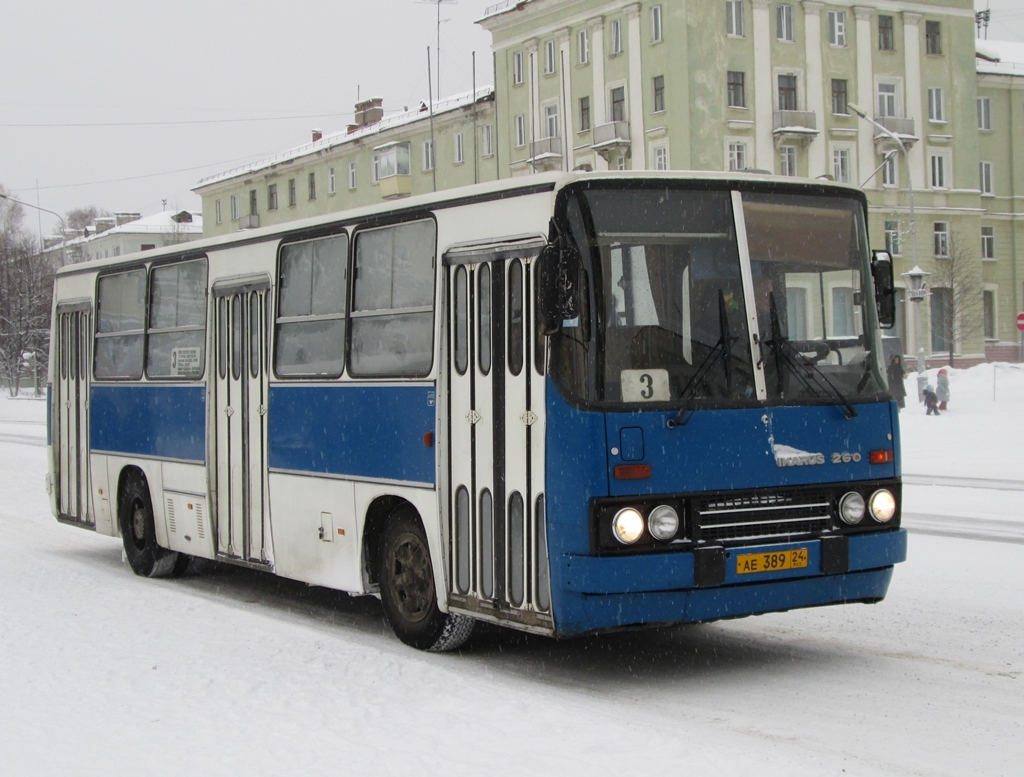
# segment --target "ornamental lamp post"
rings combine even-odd
[[[917,342],[916,367],[918,375],[917,380],[919,401],[923,400],[923,392],[927,379],[925,372],[924,329],[922,315],[922,302],[929,294],[925,280],[930,274],[915,264],[911,271],[900,274],[910,283],[909,298],[914,305],[914,318],[915,338]]]

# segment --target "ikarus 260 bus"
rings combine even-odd
[[[557,173],[476,186],[61,269],[56,280],[49,390],[51,459],[47,487],[57,519],[122,539],[128,563],[140,576],[180,575],[194,558],[214,559],[356,594],[379,595],[387,619],[403,642],[431,651],[458,648],[478,619],[557,637],[614,629],[719,619],[819,605],[882,600],[896,563],[904,560],[897,409],[887,386],[879,330],[893,318],[892,263],[868,245],[865,196],[853,187],[756,175],[671,173]]]

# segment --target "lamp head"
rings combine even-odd
[[[867,118],[865,110],[857,104],[852,102],[847,102],[847,107],[859,116],[863,118]]]

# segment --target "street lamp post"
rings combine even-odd
[[[910,299],[915,303],[914,328],[914,338],[917,345],[917,354],[916,367],[918,375],[918,390],[919,402],[923,396],[923,389],[926,382],[925,369],[924,335],[920,303],[927,293],[924,286],[924,278],[931,274],[919,268],[917,255],[916,221],[912,175],[907,148],[899,136],[868,115],[865,109],[854,103],[848,102],[847,107],[896,143],[906,162],[909,203],[912,271],[901,275],[911,281]]]
[[[917,351],[917,372],[918,396],[920,402],[923,398],[923,392],[927,379],[925,373],[925,354],[923,342],[923,331],[922,302],[928,294],[925,281],[930,274],[915,264],[912,270],[901,275],[910,283],[910,300],[913,304],[915,328],[916,332],[922,334]]]
[[[21,205],[45,212],[55,216],[60,220],[62,227],[61,239],[62,259],[62,265],[67,265],[66,246],[66,225],[62,217],[57,213],[48,209],[27,202],[21,201],[0,192],[0,198]]]

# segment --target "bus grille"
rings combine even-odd
[[[831,499],[825,491],[803,491],[793,494],[782,493],[734,495],[696,499],[697,536],[701,542],[766,539],[818,533],[830,529],[832,521]]]

